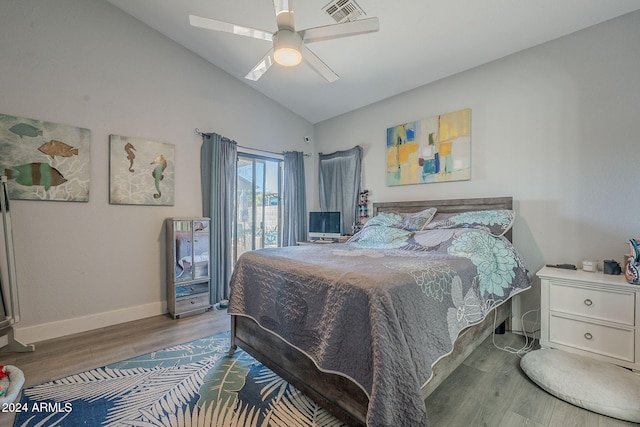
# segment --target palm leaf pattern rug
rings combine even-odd
[[[239,348],[229,356],[229,332],[221,334],[193,341],[29,388],[24,390],[20,404],[23,411],[17,413],[14,427],[73,426],[203,427],[268,426],[286,427],[301,426],[344,426],[341,422]]]

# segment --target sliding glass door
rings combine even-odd
[[[236,210],[234,244],[234,261],[244,252],[256,249],[280,246],[281,198],[282,170],[282,160],[274,158],[238,153],[237,171]]]

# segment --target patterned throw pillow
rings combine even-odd
[[[364,228],[353,236],[347,241],[348,244],[352,244],[359,247],[385,249],[398,248],[406,245],[408,240],[412,234],[410,231],[394,227],[389,227],[381,225],[373,225]]]
[[[437,208],[429,208],[422,211],[414,213],[406,213],[382,212],[377,215],[366,222],[365,227],[376,226],[382,226],[402,229],[410,231],[420,231],[424,229],[427,224],[431,221],[437,212]]]
[[[402,216],[399,214],[391,212],[382,212],[370,219],[364,224],[364,228],[374,226],[378,226],[393,227],[397,224],[402,220]]]
[[[474,228],[488,230],[493,236],[502,236],[511,228],[515,219],[515,211],[504,209],[502,210],[490,210],[474,211],[455,213],[438,213],[435,217],[425,228],[425,230],[456,228]]]

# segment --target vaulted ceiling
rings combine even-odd
[[[190,26],[189,14],[273,32],[277,29],[273,2],[269,0],[106,0],[114,5],[311,122],[316,123],[437,80],[633,11],[640,9],[640,1],[634,0],[352,0],[366,14],[359,18],[378,17],[380,28],[378,32],[308,44],[309,48],[340,76],[337,81],[329,83],[304,63],[290,69],[275,64],[257,81],[246,80],[245,76],[273,45],[269,42]],[[330,0],[297,0],[293,3],[296,30],[333,24],[337,21],[324,11]]]

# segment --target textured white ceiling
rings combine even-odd
[[[277,28],[271,0],[106,0],[311,122],[316,123],[420,86],[633,11],[640,8],[639,0],[427,0],[355,0],[369,17],[379,17],[380,32],[314,43],[307,46],[341,77],[338,81],[329,84],[304,64],[294,68],[286,68],[275,65],[256,83],[243,78],[271,47],[270,42],[190,27],[188,16],[192,14],[274,32]],[[294,3],[296,30],[336,23],[322,10],[329,0],[298,0]]]

